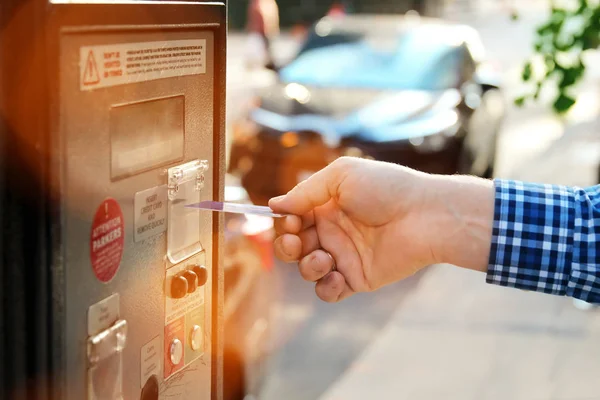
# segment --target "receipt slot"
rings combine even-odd
[[[188,204],[224,198],[226,9],[224,2],[184,1],[144,1],[2,0],[0,7],[0,203],[2,231],[0,235],[1,282],[0,399],[121,400],[172,400],[220,399],[222,395],[222,331],[223,275],[221,268],[222,222],[221,216],[184,207]]]

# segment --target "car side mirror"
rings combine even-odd
[[[473,110],[477,109],[480,105],[482,100],[483,93],[483,89],[481,85],[473,81],[469,81],[464,83],[461,87],[460,90],[462,97],[462,101],[465,106],[470,109]]]
[[[476,71],[473,77],[472,81],[477,84],[481,87],[483,94],[491,90],[499,90],[501,85],[501,77],[498,69],[489,63],[483,63],[478,66]]]

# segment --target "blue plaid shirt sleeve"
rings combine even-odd
[[[487,279],[487,283],[531,291],[537,291],[562,296],[568,296],[600,305],[600,186],[585,188],[535,184],[497,179],[495,183],[495,206],[493,232]]]

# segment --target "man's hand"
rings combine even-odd
[[[493,188],[490,182],[470,179],[466,182],[457,181],[454,185],[447,181],[453,178],[430,175],[392,164],[352,158],[341,158],[300,184],[286,195],[271,200],[270,207],[276,212],[294,214],[275,223],[278,236],[275,245],[277,257],[286,262],[299,261],[300,274],[307,281],[316,282],[316,293],[324,301],[337,302],[358,292],[368,292],[410,276],[427,266],[434,263],[465,259],[453,247],[451,234],[469,234],[463,230],[473,230],[478,240],[471,238],[485,255],[470,253],[467,258],[474,261],[465,267],[482,270],[488,255],[493,213]],[[482,209],[475,219],[461,216],[462,211],[473,207]],[[454,189],[472,189],[464,200]],[[445,201],[458,201],[458,206],[446,206]],[[471,245],[466,243],[461,249],[467,251]],[[480,197],[469,199],[472,194]]]

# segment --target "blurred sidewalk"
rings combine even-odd
[[[426,400],[584,400],[600,399],[600,311],[584,312],[576,310],[567,299],[485,285],[483,274],[437,265],[423,277],[413,295],[401,306],[378,338],[324,396],[322,400],[397,399]]]

